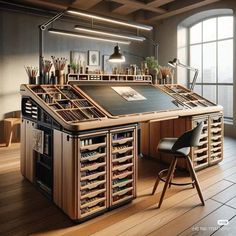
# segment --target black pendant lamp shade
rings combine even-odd
[[[119,48],[118,43],[114,48],[114,52],[111,56],[110,54],[109,61],[110,62],[114,63],[125,62],[125,58],[120,51],[120,46]]]

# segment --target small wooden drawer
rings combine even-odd
[[[91,198],[95,197],[100,194],[103,193],[107,192],[106,191],[106,190],[104,187],[100,189],[94,189],[90,191],[82,190],[86,193],[84,195],[82,191],[81,193],[81,200],[87,198]]]
[[[132,146],[123,146],[125,147],[120,146],[120,148],[113,148],[112,154],[116,154],[117,153],[121,154],[125,153],[134,149],[134,147]]]
[[[223,157],[222,153],[218,153],[218,154],[211,155],[209,159],[209,163],[212,164],[214,164],[222,160],[223,158]]]
[[[81,157],[80,161],[82,162],[87,161],[94,161],[102,157],[105,157],[106,155],[106,153],[101,153],[94,151],[93,152],[89,152],[81,153]]]
[[[217,147],[212,147],[211,149],[211,153],[215,153],[221,151],[222,147],[220,146],[215,146]]]
[[[106,209],[106,202],[104,201],[102,202],[101,202],[94,206],[90,207],[86,207],[81,210],[81,218],[83,218],[93,214],[97,213]]]
[[[132,137],[127,137],[129,138],[124,138],[116,140],[113,140],[112,142],[113,146],[115,144],[117,144],[121,145],[132,141],[135,139]]]
[[[88,150],[90,151],[98,149],[99,147],[103,147],[106,146],[106,142],[102,142],[104,143],[98,143],[89,145],[81,146],[80,149],[81,151]]]
[[[89,190],[97,187],[102,184],[105,184],[106,182],[105,175],[104,177],[103,175],[104,179],[101,179],[93,181],[85,181],[85,183],[84,185],[82,181],[81,185],[81,190],[89,189]]]
[[[118,192],[113,192],[112,195],[112,197],[117,196],[121,196],[126,194],[132,190],[133,190],[133,186],[129,187],[116,191]]]
[[[131,167],[133,167],[133,163],[127,163],[129,164],[119,165],[114,167],[112,171],[122,171],[127,169]]]
[[[121,163],[128,161],[129,160],[133,160],[133,155],[129,155],[122,157],[113,159],[112,162],[114,163],[118,163],[116,162]]]
[[[203,147],[205,148],[201,148],[197,149],[199,148],[194,148],[194,154],[200,154],[208,150],[208,147]]]
[[[116,205],[126,201],[130,200],[134,198],[133,191],[134,190],[129,190],[131,191],[124,193],[126,194],[117,195],[113,197],[112,196],[112,200],[111,204],[113,205]]]
[[[99,171],[95,173],[91,173],[91,175],[89,175],[81,177],[81,181],[90,180],[97,179],[97,178],[106,174],[106,172],[104,169],[103,171]]]
[[[221,140],[219,141],[215,141],[211,143],[212,148],[213,147],[217,146],[221,146],[222,145],[222,141]]]
[[[222,128],[220,127],[214,127],[216,128],[211,128],[211,131],[210,132],[214,135],[215,134],[219,134],[222,130]]]
[[[124,170],[126,171],[121,171],[123,172],[116,174],[117,173],[113,173],[112,179],[114,180],[115,179],[122,179],[131,175],[133,175],[133,170]]]
[[[194,162],[198,162],[203,161],[209,157],[207,156],[209,155],[204,155],[200,157],[195,157],[194,160]],[[208,160],[206,160],[206,161],[207,161]]]
[[[96,163],[91,164],[93,165],[88,165],[81,167],[81,171],[92,171],[98,169],[98,168],[106,165],[106,162],[98,163],[94,162]]]
[[[193,165],[195,169],[199,169],[204,167],[208,165],[208,158],[202,158],[204,159],[197,158],[199,159],[195,161],[194,159],[193,164]]]
[[[105,195],[102,197],[96,197],[88,199],[83,199],[85,200],[81,201],[81,205],[80,208],[82,209],[88,207],[92,207],[98,204],[99,203],[104,202],[106,199]],[[84,201],[84,205],[83,203]]]
[[[217,139],[217,141],[222,139],[222,135],[220,134],[221,135],[218,134],[216,135],[211,136],[211,140],[214,141],[216,141]]]
[[[124,178],[122,179],[118,180],[120,179],[113,180],[112,184],[112,188],[117,187],[123,187],[130,183],[134,182],[133,178],[129,179],[128,178]]]

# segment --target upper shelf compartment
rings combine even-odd
[[[47,107],[62,118],[65,122],[70,123],[75,123],[83,121],[100,119],[107,117],[103,113],[88,100],[85,96],[75,89],[70,85],[62,85],[64,86],[56,85],[27,85],[41,100]]]
[[[132,75],[106,74],[68,74],[68,82],[79,81],[94,81],[115,82],[143,82],[147,83],[147,82],[151,83],[152,79],[151,75]]]

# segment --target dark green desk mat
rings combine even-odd
[[[123,85],[117,85],[119,84],[113,85],[97,84],[85,85],[81,84],[77,86],[102,107],[113,116],[125,115],[132,114],[150,112],[155,112],[170,110],[183,109],[177,106],[171,101],[175,100],[170,96],[162,91],[160,89],[150,85],[134,85],[130,84],[126,85],[122,84]],[[127,101],[115,91],[110,87],[130,87],[139,93],[146,98],[146,100],[132,101]]]

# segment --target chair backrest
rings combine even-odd
[[[191,130],[186,132],[178,138],[174,145],[173,144],[172,151],[176,151],[182,148],[187,147],[191,147],[198,146],[199,144],[200,139],[200,135],[201,135],[204,124],[203,122],[200,122],[195,128]]]

